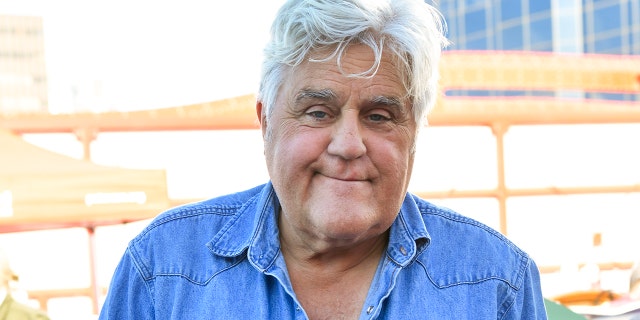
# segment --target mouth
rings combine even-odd
[[[325,174],[320,172],[316,172],[315,174],[333,180],[335,180],[343,182],[370,182],[370,180],[359,176],[354,174],[355,175],[348,175],[344,176],[332,175]]]

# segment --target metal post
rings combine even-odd
[[[496,139],[497,163],[497,175],[498,179],[496,196],[499,203],[500,225],[500,232],[507,236],[507,215],[506,202],[508,194],[505,180],[504,149],[504,136],[509,127],[509,126],[502,123],[493,123],[491,127]]]
[[[88,233],[89,241],[89,247],[90,273],[90,284],[92,305],[93,313],[97,315],[99,311],[98,300],[100,296],[98,283],[97,278],[97,271],[96,256],[95,233],[95,227],[85,227]]]

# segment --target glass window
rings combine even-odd
[[[561,1],[556,1],[553,3],[555,8],[565,11],[572,11],[576,9],[576,7],[577,3],[575,1],[563,0]]]
[[[444,18],[447,25],[446,35],[450,40],[459,37],[459,23],[456,15],[454,14],[446,15],[446,13],[445,12]]]
[[[540,43],[546,43],[552,41],[552,23],[550,18],[546,18],[531,22],[530,29],[531,34],[530,37],[531,45],[534,46]]]
[[[523,49],[523,30],[522,25],[518,25],[513,27],[507,28],[502,31],[502,39],[503,37],[502,46],[502,50],[519,50]]]
[[[445,95],[449,97],[464,96],[468,96],[468,90],[447,90],[445,93]]]
[[[620,0],[592,0],[593,5],[595,6],[602,5],[606,5],[606,3],[617,2]]]
[[[594,47],[595,53],[604,53],[617,54],[621,53],[622,49],[622,39],[618,36],[611,37],[602,39],[598,39],[594,41]]]
[[[553,48],[553,43],[550,41],[546,42],[540,42],[533,44],[532,45],[530,49],[530,50],[534,51],[538,51],[549,52],[554,51]]]
[[[529,3],[529,10],[530,14],[534,14],[540,12],[550,11],[551,0],[530,0]]]
[[[629,48],[622,54],[640,54],[640,28],[628,28],[628,44]],[[636,14],[634,18],[634,8],[632,8],[633,4],[629,2],[629,7],[624,10],[628,13],[627,22],[628,26],[640,26],[640,3],[637,6]]]
[[[487,28],[485,10],[481,8],[480,10],[476,10],[469,12],[465,13],[465,31],[467,35],[476,32],[481,31],[485,32]]]
[[[464,49],[469,50],[485,50],[489,49],[487,45],[487,40],[486,36],[482,36],[482,37],[475,39],[468,39],[466,43],[466,45]]]
[[[446,1],[435,3],[432,1],[427,1],[432,5],[438,8],[443,13],[453,9],[454,5],[454,3]]]
[[[502,92],[503,97],[504,96],[511,97],[517,97],[526,96],[527,94],[527,92],[523,90],[506,90]]]
[[[472,7],[477,6],[483,4],[484,4],[485,0],[465,0],[465,3],[466,7]]]
[[[574,15],[563,14],[554,17],[552,23],[552,30],[554,39],[553,40],[553,51],[560,52],[582,52],[583,33],[580,19]]]
[[[555,96],[555,92],[553,91],[544,91],[533,90],[529,91],[529,93],[531,96],[540,97],[553,97]]]
[[[586,94],[588,99],[609,100],[627,101],[630,100],[631,96],[632,95],[616,93],[594,92],[590,92]]]
[[[597,33],[615,29],[621,29],[620,14],[620,5],[613,5],[606,7],[601,8],[593,10],[593,16],[594,32]]]
[[[501,0],[500,3],[500,9],[502,21],[505,21],[514,18],[520,17],[522,14],[521,0]]]
[[[557,24],[557,28],[556,32],[558,37],[563,40],[572,40],[581,35],[582,30],[579,30],[579,26],[576,20],[579,18],[572,16],[568,15],[564,15],[556,20]]]

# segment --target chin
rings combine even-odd
[[[379,222],[373,222],[367,219],[358,220],[356,219],[340,219],[332,222],[325,220],[320,223],[320,227],[318,229],[323,230],[323,234],[328,238],[338,240],[355,240],[367,238],[373,235],[380,234],[386,231],[381,228]]]

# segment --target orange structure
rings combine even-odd
[[[498,200],[500,211],[500,232],[508,234],[506,204],[507,197],[568,194],[640,192],[640,184],[615,186],[592,186],[561,188],[510,189],[505,185],[504,154],[504,135],[511,125],[640,123],[640,107],[637,102],[628,102],[542,97],[453,97],[445,95],[448,90],[523,90],[546,91],[597,92],[640,94],[640,56],[622,56],[517,52],[463,52],[449,51],[444,54],[441,66],[441,86],[444,93],[428,118],[430,126],[489,126],[496,136],[497,154],[497,188],[489,190],[447,190],[417,193],[424,198],[448,198],[491,197]],[[82,113],[55,115],[33,114],[0,115],[0,128],[12,131],[18,134],[33,133],[74,133],[83,144],[85,160],[91,158],[91,141],[102,132],[257,129],[258,125],[255,113],[255,96],[251,94],[219,101],[162,109],[126,112]],[[172,205],[188,200],[174,199]],[[43,301],[52,293],[42,293]],[[44,227],[51,221],[42,221]],[[83,225],[80,218],[77,225]]]

